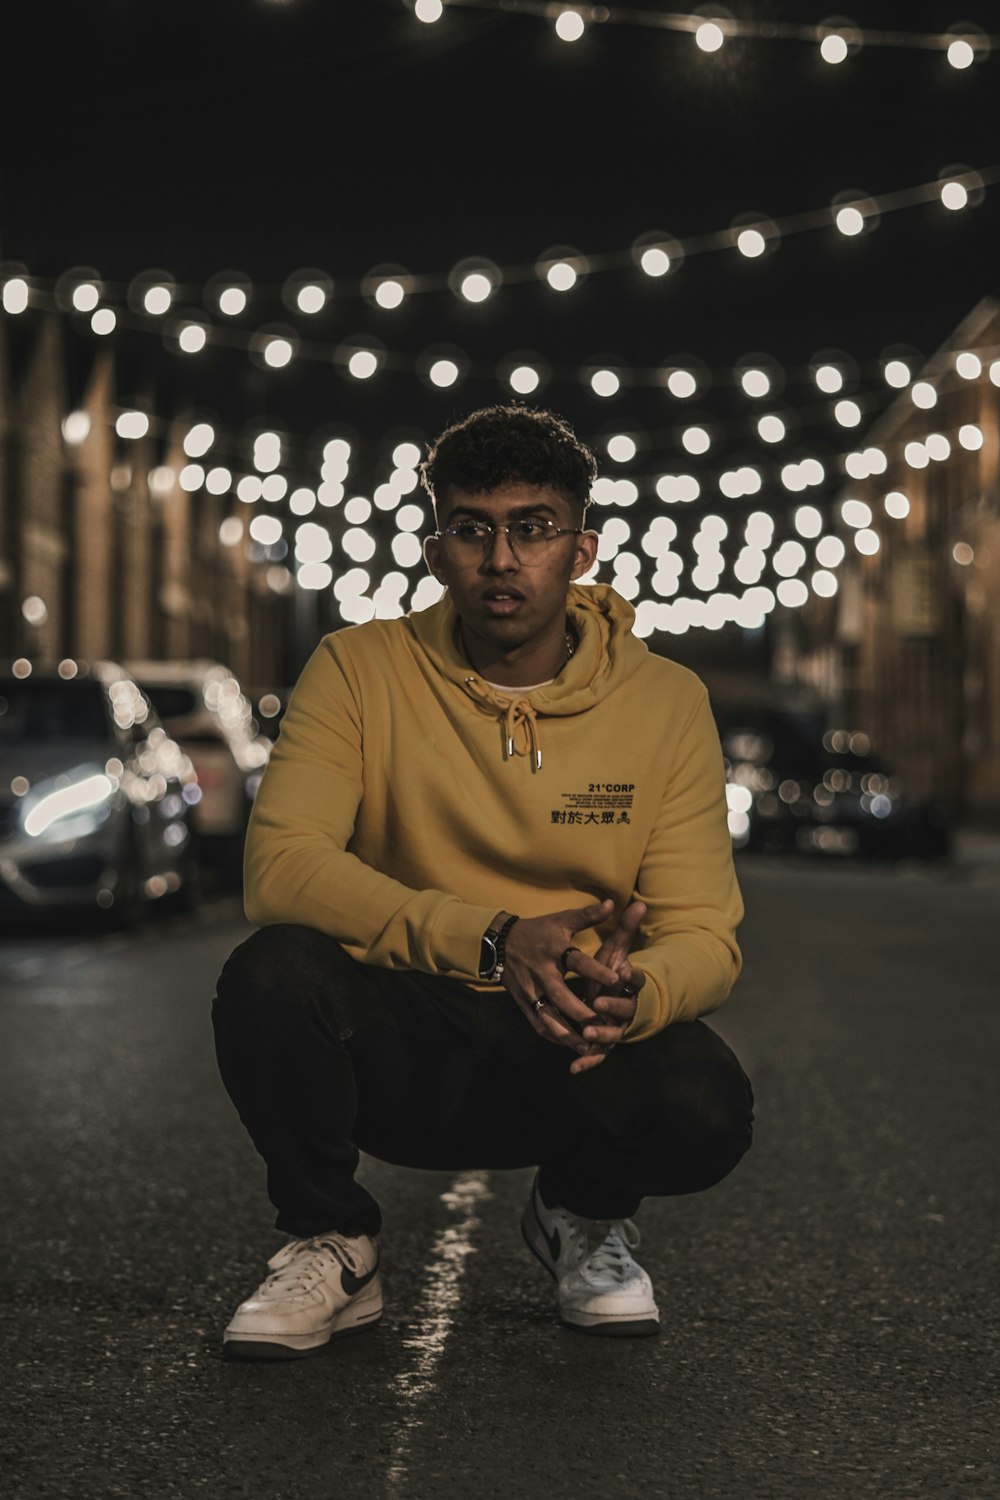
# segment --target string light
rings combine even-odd
[[[842,32],[832,31],[822,37],[820,45],[820,55],[825,62],[832,65],[838,65],[847,59],[849,52],[848,42]]]
[[[366,380],[372,378],[378,369],[378,359],[374,352],[368,349],[361,349],[353,352],[348,360],[347,368],[352,376],[359,380]]]
[[[740,383],[745,394],[754,399],[759,399],[769,394],[771,387],[771,381],[766,371],[756,368],[750,368],[743,371],[740,376]]]
[[[974,380],[981,377],[983,365],[978,356],[970,351],[963,351],[958,354],[955,361],[955,368],[960,377],[967,380]]]
[[[641,253],[639,262],[643,271],[652,278],[658,278],[667,274],[671,268],[671,260],[669,254],[659,246],[650,246]]]
[[[99,289],[94,283],[84,283],[77,285],[74,289],[71,297],[72,305],[75,310],[84,313],[94,311],[99,303]]]
[[[947,60],[954,69],[963,70],[971,66],[975,59],[975,52],[969,42],[963,39],[956,39],[950,43],[947,49]]]
[[[588,21],[690,33],[699,49],[711,53],[720,50],[728,36],[771,42],[796,42],[819,46],[823,61],[837,65],[863,46],[892,50],[930,50],[943,53],[952,67],[962,71],[1000,47],[1000,39],[964,22],[943,33],[896,30],[870,30],[828,21],[820,24],[732,18],[724,13],[661,12],[634,8],[615,10],[605,6],[587,7]],[[449,6],[489,10],[548,20],[553,13],[549,0],[448,0]],[[584,31],[584,16],[566,6],[556,15],[556,32],[565,40],[577,39]],[[419,21],[437,22],[445,10],[441,0],[415,0],[412,11]]]
[[[562,11],[555,19],[555,30],[560,39],[566,42],[572,42],[578,40],[584,33],[585,27],[583,18],[578,12],[568,9]]]
[[[182,443],[183,450],[188,457],[197,458],[204,456],[215,441],[215,432],[210,423],[201,422],[196,424],[186,433]]]
[[[178,333],[178,344],[183,352],[191,354],[200,352],[205,348],[207,341],[207,330],[202,324],[188,323],[181,328]]]
[[[819,389],[828,395],[838,392],[843,387],[843,375],[837,367],[829,364],[823,364],[816,369],[814,374],[815,382]]]
[[[862,418],[862,411],[857,402],[849,399],[843,399],[836,402],[833,409],[834,419],[843,427],[855,427],[861,424]]]
[[[442,358],[434,361],[429,368],[428,377],[435,386],[441,388],[448,388],[456,382],[460,373],[458,365],[452,359]]]
[[[724,44],[725,36],[720,26],[715,21],[705,21],[698,25],[695,32],[695,41],[700,49],[709,53],[719,50]]]
[[[680,242],[668,236],[640,237],[629,251],[614,251],[590,258],[564,247],[548,251],[536,260],[535,273],[556,292],[567,293],[589,272],[610,272],[633,263],[654,280],[677,268],[688,254],[706,253],[736,246],[745,257],[756,258],[777,248],[785,234],[818,230],[833,223],[849,236],[875,228],[882,213],[937,200],[957,212],[960,203],[979,202],[987,187],[1000,180],[1000,166],[978,170],[949,171],[945,179],[886,194],[877,199],[858,199],[857,193],[839,195],[832,208],[800,212],[775,221],[745,215],[730,229],[712,231]],[[455,271],[450,277],[431,274],[416,279],[399,268],[383,266],[365,276],[359,285],[345,284],[344,296],[357,292],[382,309],[393,310],[412,292],[438,292],[444,284],[455,286]],[[158,325],[181,292],[165,272],[146,272],[132,280],[127,300],[141,318],[129,326],[145,330]],[[265,365],[280,368],[299,352],[311,358],[329,358],[329,349],[315,344],[298,348],[292,330],[283,331],[274,346],[260,342],[266,329],[236,339],[229,333],[225,343],[257,352]],[[212,278],[202,292],[207,303],[227,319],[238,317],[249,306],[250,280],[238,272],[226,272]],[[293,309],[311,317],[328,303],[333,284],[320,273],[299,273],[287,279],[282,295]],[[523,267],[500,268],[480,259],[459,280],[456,287],[465,300],[480,301],[492,296],[503,280],[524,281]],[[23,313],[40,294],[57,299],[53,284],[36,281],[31,294],[25,275],[7,275],[0,292],[3,309],[10,314]],[[212,330],[187,317],[164,330],[169,341],[184,353],[195,354],[205,348]],[[91,329],[97,336],[108,336],[119,325],[119,315],[108,299],[91,314]],[[89,305],[93,292],[87,292],[83,300]]]
[[[748,228],[739,232],[736,239],[736,245],[741,254],[747,258],[755,258],[763,255],[767,247],[765,237],[758,228]]]
[[[602,368],[594,371],[590,378],[590,384],[595,394],[603,398],[609,398],[618,393],[621,385],[620,378],[616,372],[610,369]]]
[[[897,359],[890,359],[884,367],[884,378],[887,384],[894,388],[899,389],[905,388],[909,384],[911,377],[910,369],[904,361]]]
[[[853,528],[865,528],[870,527],[872,519],[872,513],[867,503],[855,498],[849,498],[841,503],[841,518],[846,525]]]
[[[777,414],[772,413],[762,416],[757,423],[757,431],[762,440],[770,444],[780,443],[786,435],[786,426],[784,422]]]
[[[272,368],[282,368],[289,364],[293,356],[293,345],[289,339],[282,337],[276,337],[266,340],[263,349],[263,359]]]
[[[115,430],[118,436],[127,440],[139,440],[149,432],[150,425],[148,416],[144,412],[133,410],[128,410],[120,413],[115,422]]]
[[[518,365],[511,372],[509,378],[509,384],[516,393],[523,395],[530,394],[537,389],[540,382],[539,373],[535,368],[527,365]]]
[[[610,458],[617,462],[627,462],[634,458],[637,450],[637,446],[633,438],[626,434],[617,434],[610,437],[607,442],[606,450]]]
[[[686,597],[679,589],[688,563],[670,547],[677,529],[667,516],[652,516],[644,533],[639,521],[632,541],[639,551],[622,551],[631,534],[620,511],[636,504],[641,493],[635,480],[604,477],[595,485],[594,502],[618,510],[605,521],[626,528],[601,542],[600,559],[615,562],[615,584],[642,609],[648,630],[712,628],[758,616],[776,603],[792,608],[812,597],[832,597],[838,588],[833,571],[845,557],[842,539],[823,534],[823,512],[819,506],[799,506],[786,512],[789,524],[801,540],[775,537],[775,518],[758,511],[746,519],[743,543],[735,557],[725,558],[721,547],[730,525],[722,516],[706,516],[689,540],[694,560],[689,584],[703,599]],[[332,552],[339,548],[352,562],[370,562],[379,550],[379,533],[368,525],[375,510],[395,511],[396,535],[389,544],[397,567],[420,567],[419,533],[427,522],[424,508],[399,500],[416,487],[420,449],[415,442],[395,444],[390,479],[375,489],[375,506],[367,496],[354,495],[343,506],[346,528],[336,541],[324,527]],[[177,474],[163,466],[148,473],[149,493],[167,496],[175,484],[192,494],[202,489],[221,496],[235,487],[236,499],[247,504],[286,502],[288,516],[302,517],[314,512],[319,494],[305,485],[290,492],[289,479],[277,469],[287,461],[285,438],[267,430],[253,438],[255,475],[234,476],[231,469],[218,463],[208,470],[193,460]],[[917,468],[950,460],[957,448],[974,453],[984,445],[983,428],[968,421],[951,434],[936,431],[901,446],[903,459]],[[398,573],[373,585],[367,574],[361,592],[344,592],[345,620],[400,610],[408,586]],[[936,378],[1000,382],[1000,360],[984,361],[980,352],[964,349],[939,355],[924,368]],[[883,544],[873,522],[871,505],[851,495],[838,505],[839,518],[850,530],[856,554],[874,557]],[[323,446],[323,503],[341,505],[351,446],[337,437]],[[684,504],[699,498],[712,475],[648,475],[662,504]],[[204,419],[190,423],[180,443],[186,457],[195,460],[236,442]],[[836,466],[858,480],[886,472],[890,458],[885,446],[872,445],[841,455]],[[807,458],[772,469],[769,478],[793,493],[824,480],[827,472],[817,458]],[[133,409],[124,409],[113,419],[117,435],[127,440],[166,431],[168,425]],[[736,498],[761,489],[761,471],[746,465],[717,475],[719,493]],[[641,447],[630,433],[613,433],[601,440],[613,462],[630,462]],[[330,588],[338,567],[327,559],[310,557],[297,566],[312,568],[303,587]],[[909,498],[899,490],[880,497],[887,518],[901,522],[910,512]],[[255,527],[250,533],[255,546],[286,546],[279,529]],[[86,414],[70,412],[63,422],[66,442],[87,440],[83,424],[75,420]],[[711,441],[708,428],[685,427],[676,435],[702,449]],[[726,568],[744,589],[742,594],[718,590]],[[782,579],[774,591],[759,590],[767,566]],[[652,579],[640,578],[642,554],[656,561]],[[219,545],[236,545],[244,533],[231,526]],[[806,542],[814,544],[814,568],[806,583]],[[733,380],[761,365],[743,361],[733,371]],[[281,553],[263,557],[252,552],[250,560],[274,566]],[[644,448],[656,447],[658,434],[640,434]],[[839,373],[851,367],[848,355],[829,367]],[[668,598],[676,614],[654,614]],[[672,535],[652,529],[657,520],[674,529]],[[918,382],[938,396],[935,382],[925,378]],[[282,589],[292,586],[292,574],[283,569]],[[765,557],[773,543],[778,543],[771,563]],[[279,580],[267,573],[269,585],[279,589]],[[408,607],[418,607],[414,588]]]
[[[241,287],[234,286],[223,289],[218,299],[219,310],[227,316],[232,317],[238,316],[245,310],[248,303],[247,293]]]
[[[75,447],[85,441],[91,432],[91,418],[86,412],[78,410],[70,413],[64,418],[60,428],[65,442]]]
[[[836,226],[843,235],[850,237],[858,235],[864,230],[865,224],[864,216],[856,206],[851,205],[841,208],[836,212],[835,219]]]
[[[550,266],[545,273],[547,282],[553,290],[560,292],[566,292],[574,287],[578,279],[578,273],[575,267],[567,261],[558,261]]]
[[[708,451],[711,445],[710,435],[705,428],[698,426],[692,426],[683,431],[681,437],[682,444],[686,451],[694,455],[700,455]]]

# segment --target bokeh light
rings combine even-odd
[[[585,26],[583,18],[578,12],[568,9],[561,12],[557,17],[555,23],[555,30],[558,37],[565,42],[574,42],[584,35]]]

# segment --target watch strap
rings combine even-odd
[[[492,921],[483,936],[481,943],[480,965],[478,972],[479,979],[498,984],[504,971],[504,955],[507,937],[518,917],[502,910]]]

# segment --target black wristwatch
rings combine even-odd
[[[481,944],[478,977],[482,980],[498,984],[504,971],[504,954],[507,937],[518,917],[502,911],[493,920],[481,939]]]

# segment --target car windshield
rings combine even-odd
[[[152,684],[144,681],[139,684],[154,704],[157,713],[162,721],[190,716],[203,707],[201,695],[189,688],[170,684]]]
[[[101,686],[95,681],[72,681],[60,682],[26,679],[0,679],[0,743],[11,744],[71,738],[103,740],[109,738],[109,726]]]

